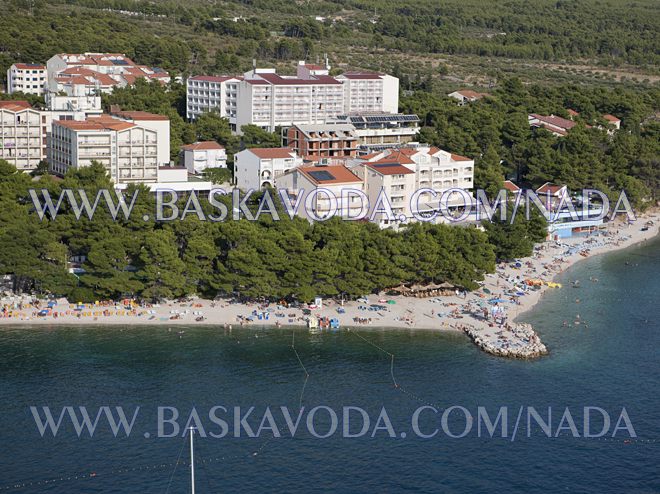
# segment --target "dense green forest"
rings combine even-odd
[[[54,198],[65,188],[82,189],[92,198],[100,188],[112,188],[103,167],[96,165],[69,173],[62,182],[45,175],[38,183],[0,159],[0,272],[14,275],[17,289],[67,297],[71,300],[89,300],[135,296],[156,300],[194,294],[210,296],[220,295],[309,301],[318,295],[356,297],[407,282],[448,282],[470,289],[495,267],[495,249],[489,240],[499,234],[518,239],[507,254],[529,255],[534,243],[545,237],[545,221],[518,222],[514,225],[494,224],[488,234],[473,227],[454,227],[443,225],[413,224],[402,231],[382,230],[372,223],[332,220],[312,224],[298,217],[291,220],[283,211],[279,222],[270,215],[261,215],[257,221],[229,220],[221,222],[201,221],[193,214],[180,221],[165,222],[145,221],[142,216],[155,212],[155,197],[142,188],[131,216],[114,221],[106,209],[98,209],[92,220],[83,217],[78,221],[67,203],[55,220],[39,220],[28,192],[31,187],[46,188]],[[86,255],[85,273],[78,276],[67,273],[67,260],[74,255]],[[201,203],[210,213],[218,214],[205,202]],[[256,212],[258,197],[250,204]]]
[[[327,53],[333,65],[390,69],[397,60],[404,64],[404,71],[414,76],[419,73],[451,81],[466,75],[490,81],[510,71],[513,59],[528,62],[550,62],[589,65],[593,67],[635,67],[631,75],[640,81],[650,76],[657,80],[660,57],[657,34],[660,30],[659,5],[653,0],[537,0],[531,9],[528,0],[499,0],[485,3],[477,0],[329,0],[315,1],[261,0],[191,1],[103,0],[0,0],[0,68],[3,73],[14,60],[45,62],[54,53],[92,51],[124,52],[141,63],[161,66],[176,73],[235,72],[249,68],[253,58],[272,63],[289,62],[303,58],[316,59]],[[459,68],[467,63],[472,65],[467,74]]]

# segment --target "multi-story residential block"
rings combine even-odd
[[[187,114],[190,119],[196,118],[204,112],[215,111],[229,119],[232,129],[240,133],[241,126],[251,123],[273,132],[277,126],[285,127],[300,124],[326,123],[347,112],[377,112],[394,113],[398,111],[398,79],[388,75],[368,73],[349,73],[335,77],[329,76],[329,66],[310,65],[302,61],[298,63],[296,76],[281,76],[273,69],[255,68],[241,76],[194,76],[187,80]]]
[[[424,189],[432,189],[436,194],[422,193],[416,202],[420,212],[442,212],[443,206],[450,210],[460,207],[463,203],[462,198],[455,194],[443,200],[443,193],[451,189],[459,189],[469,191],[473,188],[474,170],[474,160],[433,147],[423,146],[413,148],[389,149],[360,157],[363,161],[353,168],[366,167],[365,172],[355,172],[365,178],[365,191],[369,191],[370,202],[376,197],[379,187],[383,187],[395,213],[399,221],[409,222],[415,220],[411,207],[414,192]],[[379,221],[382,227],[393,223],[384,217]],[[386,178],[388,175],[405,175],[394,178]]]
[[[290,170],[301,165],[302,161],[293,150],[286,148],[251,148],[239,152],[234,155],[234,176],[237,186],[243,190],[258,189],[265,187],[275,187],[280,177]]]
[[[159,68],[146,66],[137,64],[123,54],[85,53],[83,54],[57,54],[47,61],[47,91],[54,93],[59,93],[63,91],[70,96],[80,96],[90,94],[97,95],[102,92],[110,92],[116,87],[122,87],[133,84],[138,78],[143,78],[153,81],[158,81],[164,84],[170,82],[170,77],[167,72]]]
[[[344,86],[344,113],[363,112],[397,113],[399,104],[399,78],[384,74],[363,72],[347,72],[336,77]]]
[[[357,113],[338,116],[336,121],[353,125],[359,140],[360,150],[367,153],[404,145],[415,140],[419,130],[419,116],[412,114],[391,114],[390,113]]]
[[[238,84],[243,77],[221,76],[210,76],[201,75],[197,76],[193,76],[187,79],[187,118],[193,120],[197,118],[202,114],[206,112],[217,112],[220,116],[228,118],[233,126],[233,130],[235,130],[235,124],[238,95]]]
[[[42,64],[22,63],[14,63],[7,71],[7,93],[11,94],[17,92],[21,92],[27,94],[34,94],[39,95],[44,94],[47,77],[46,67]]]
[[[0,101],[0,158],[7,161],[21,171],[30,171],[36,168],[41,160],[46,160],[47,138],[51,122],[51,114],[33,109],[27,101]]]
[[[227,168],[226,162],[227,158],[225,148],[221,145],[214,141],[203,141],[183,146],[180,155],[180,161],[189,173],[198,174],[209,168]]]
[[[293,150],[304,159],[317,161],[323,158],[330,158],[353,157],[357,155],[358,145],[358,137],[354,126],[350,124],[300,124],[290,127],[287,131],[287,146]]]
[[[158,178],[160,137],[158,131],[138,124],[106,115],[90,118],[84,121],[58,120],[53,122],[48,151],[51,170],[58,174],[65,174],[69,169],[88,166],[94,161],[101,163],[107,170],[110,177],[115,183],[156,182]]]
[[[171,153],[170,144],[170,124],[169,117],[144,111],[121,111],[118,107],[112,106],[110,114],[121,119],[135,124],[141,127],[155,131],[158,137],[157,142],[157,160],[159,166],[169,165]]]
[[[335,117],[343,111],[343,89],[340,81],[327,75],[308,75],[310,71],[300,69],[297,77],[281,76],[275,73],[274,69],[256,69],[245,74],[243,80],[238,85],[238,97],[236,117],[236,127],[239,132],[242,126],[248,124],[256,125],[272,132],[279,126],[285,127],[297,124],[324,123]]]
[[[339,165],[331,166],[304,166],[290,170],[277,180],[277,189],[285,189],[293,203],[300,197],[301,201],[297,214],[311,220],[318,220],[329,215],[347,218],[356,218],[361,215],[366,216],[368,208],[356,191],[363,192],[363,180],[345,166]]]
[[[474,187],[474,160],[470,158],[442,150],[436,147],[420,146],[414,148],[402,148],[398,152],[408,157],[414,164],[416,187],[421,188],[431,188],[437,191],[459,188],[469,190]]]
[[[364,191],[368,198],[370,212],[368,216],[382,227],[408,222],[412,218],[411,207],[411,197],[415,190],[415,172],[410,168],[400,163],[397,156],[391,156],[372,161],[366,161],[351,169],[364,181]],[[373,213],[378,209],[382,209],[384,200],[390,205],[394,219],[383,213]]]

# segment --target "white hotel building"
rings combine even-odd
[[[47,78],[47,73],[46,68],[43,64],[20,63],[16,63],[11,65],[7,72],[7,93],[10,94],[17,92],[28,94],[42,95],[45,91],[45,85]]]
[[[296,76],[281,76],[273,69],[256,68],[240,77],[220,76],[194,76],[187,80],[187,114],[190,119],[196,118],[205,111],[215,111],[229,119],[232,129],[239,132],[242,125],[253,124],[273,132],[279,126],[286,127],[299,124],[314,124],[327,123],[348,112],[377,112],[396,113],[398,109],[398,79],[388,75],[369,73],[349,73],[336,77],[329,76],[329,67],[325,67],[299,62]]]
[[[238,84],[243,77],[219,76],[210,76],[200,75],[198,76],[193,76],[187,79],[187,118],[191,120],[198,118],[202,113],[214,111],[227,118],[235,125],[237,101]]]
[[[78,168],[91,165],[92,161],[96,161],[104,165],[115,184],[130,183],[152,183],[158,181],[158,169],[161,164],[159,155],[165,145],[169,149],[169,120],[167,135],[160,135],[157,126],[146,127],[143,122],[138,125],[137,120],[130,121],[106,115],[90,118],[84,121],[58,120],[53,122],[49,150],[49,160],[51,171],[58,174],[64,174],[71,168]]]
[[[336,77],[343,85],[344,89],[344,113],[365,112],[374,112],[397,113],[399,104],[399,79],[390,75],[374,73],[356,72],[348,72]]]
[[[41,160],[46,160],[47,135],[50,130],[51,116],[50,112],[43,112],[33,109],[27,101],[0,101],[0,158],[7,161],[21,171],[30,171],[36,168]]]

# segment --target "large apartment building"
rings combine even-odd
[[[347,112],[398,112],[398,79],[388,75],[369,73],[349,73],[335,77],[329,76],[329,68],[302,62],[298,63],[296,76],[281,76],[273,69],[255,68],[241,76],[194,76],[187,80],[187,118],[194,119],[206,111],[215,111],[229,119],[232,129],[240,133],[241,125],[252,124],[273,132],[278,127],[287,127],[292,125],[326,123]]]
[[[44,94],[47,77],[46,67],[42,64],[24,63],[15,63],[8,68],[7,73],[7,93],[11,94],[18,92],[39,95]]]
[[[448,152],[435,147],[419,146],[415,148],[402,148],[398,150],[389,152],[386,156],[390,157],[398,155],[400,160],[404,160],[406,165],[410,165],[415,171],[415,187],[420,188],[431,188],[436,191],[440,191],[455,188],[459,188],[468,190],[473,188],[474,172],[474,160],[470,158]]]
[[[348,72],[335,77],[344,85],[344,113],[359,112],[366,112],[397,113],[399,104],[399,78],[384,74],[363,72]]]
[[[188,78],[187,83],[187,118],[193,120],[197,118],[202,114],[206,112],[217,112],[223,117],[229,118],[235,127],[236,112],[238,97],[238,84],[243,77],[221,76],[210,76],[200,75]]]
[[[104,165],[115,184],[142,182],[147,183],[158,181],[159,157],[159,149],[166,143],[169,149],[169,127],[167,135],[160,135],[156,127],[149,128],[145,125],[107,115],[89,118],[85,121],[59,120],[53,122],[48,152],[51,170],[58,174],[65,174],[69,169],[89,166],[93,160]]]
[[[46,159],[47,135],[50,129],[50,114],[33,109],[27,101],[0,101],[0,158],[7,161],[21,171],[30,171],[36,168],[41,160]]]
[[[325,123],[343,111],[343,89],[341,83],[334,78],[324,74],[303,75],[300,70],[297,77],[288,77],[277,75],[273,69],[256,69],[245,74],[244,79],[239,84],[236,118],[236,129],[240,131],[241,126],[248,124],[256,125],[272,132],[277,128],[298,124]]]

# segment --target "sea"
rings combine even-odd
[[[558,277],[564,288],[545,292],[541,302],[521,319],[534,325],[551,353],[537,360],[510,360],[486,355],[460,333],[355,327],[313,334],[302,328],[250,328],[229,330],[213,326],[166,327],[11,327],[0,330],[0,493],[183,493],[191,490],[190,430],[193,426],[195,493],[257,492],[262,493],[452,493],[535,492],[660,493],[660,242],[657,238],[640,246],[584,260]],[[120,423],[120,410],[133,425],[130,432],[112,426],[109,416]],[[48,425],[46,410],[51,412],[53,428]]]

